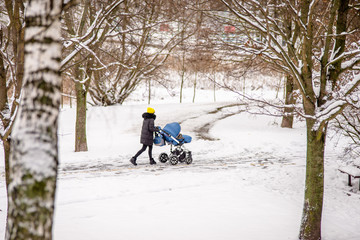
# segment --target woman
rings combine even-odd
[[[152,157],[153,139],[153,133],[158,130],[154,125],[154,120],[156,119],[155,110],[152,108],[148,107],[146,112],[142,114],[143,119],[144,117],[142,128],[140,141],[143,145],[143,147],[137,152],[135,156],[130,159],[131,163],[136,166],[137,165],[136,161],[137,157],[145,151],[147,147],[149,148],[148,153],[151,165],[156,164],[156,163]]]

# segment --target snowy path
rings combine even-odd
[[[244,111],[240,108],[242,104],[234,104],[224,103],[219,106],[215,105],[215,107],[208,112],[197,115],[186,115],[179,117],[177,121],[183,126],[185,126],[191,135],[195,135],[198,139],[210,141],[216,141],[220,140],[212,136],[209,132],[216,122]],[[110,158],[106,159],[102,158],[98,160],[92,159],[86,163],[68,164],[61,164],[65,165],[59,168],[60,175],[63,174],[65,175],[73,173],[85,171],[89,173],[102,172],[116,172],[116,174],[127,172],[135,168],[148,167],[148,164],[141,164],[137,167],[132,166],[128,161],[131,156],[119,156],[119,158]],[[212,164],[214,169],[219,169],[223,170],[229,168],[235,168],[238,164],[242,165],[249,162],[254,162],[253,164],[259,163],[263,165],[273,162],[266,157],[266,159],[252,159],[248,156],[239,161],[239,154],[235,154],[231,157],[220,157],[218,156],[214,159],[202,158],[203,152],[194,152],[193,155],[196,160],[191,169],[198,168],[211,168]],[[151,166],[153,171],[162,170],[169,166],[160,163],[156,166]],[[177,166],[173,166],[175,171],[188,168],[183,163]],[[168,146],[166,146],[162,149],[167,152]],[[186,123],[190,123],[188,127]],[[193,124],[195,122],[198,124]]]
[[[235,115],[244,112],[241,104],[221,103],[217,104],[211,104],[211,107],[206,112],[181,115],[180,117],[176,117],[182,126],[182,129],[186,129],[190,135],[195,136],[196,140],[206,140],[201,143],[207,145],[209,140],[218,142],[208,144],[219,145],[218,147],[202,147],[193,152],[194,163],[190,166],[183,164],[179,164],[176,166],[171,166],[169,163],[163,164],[159,162],[156,166],[150,166],[146,163],[141,163],[136,167],[132,166],[129,162],[131,155],[93,159],[88,159],[87,163],[81,162],[61,164],[59,170],[60,177],[81,173],[97,176],[101,173],[107,175],[131,174],[135,168],[145,172],[170,171],[185,171],[198,172],[202,170],[206,170],[222,171],[232,169],[258,166],[264,169],[274,164],[283,165],[295,165],[294,158],[299,160],[303,158],[302,152],[299,157],[289,155],[287,160],[282,156],[275,156],[273,152],[263,152],[259,150],[255,152],[251,150],[233,147],[230,154],[216,155],[210,158],[208,157],[214,152],[223,147],[218,138],[210,134],[211,128],[219,121]],[[155,146],[155,157],[160,150],[169,153],[169,147],[167,146],[160,148]],[[191,148],[191,143],[187,146]]]

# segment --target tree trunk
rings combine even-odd
[[[197,72],[195,72],[194,86],[193,97],[193,104],[195,101],[196,92],[197,80]]]
[[[182,61],[181,76],[180,94],[180,103],[182,103],[183,92],[183,88],[185,75],[185,48],[182,53]]]
[[[10,111],[8,103],[7,89],[6,82],[6,72],[4,66],[3,59],[4,58],[0,57],[0,107],[1,115],[5,115],[7,114],[5,113]],[[0,140],[2,141],[4,149],[5,162],[5,166],[6,184],[8,190],[9,178],[9,163],[10,143],[7,138],[4,133],[4,135],[0,135]],[[9,117],[4,116],[6,117],[2,120],[3,129],[4,129],[8,126],[10,121]]]
[[[10,181],[8,191],[9,195],[8,202],[8,217],[6,233],[6,239],[52,239],[52,231],[55,195],[58,161],[57,127],[60,102],[60,87],[61,79],[59,70],[61,55],[61,31],[60,16],[62,0],[33,0],[28,1],[25,20],[26,24],[25,42],[25,64],[23,93],[18,115],[14,124],[12,135],[10,158]]]
[[[185,72],[184,74],[184,70],[182,70],[181,78],[180,91],[180,103],[182,103],[183,93],[184,78]]]
[[[11,124],[10,117],[5,115],[10,114],[7,92],[6,79],[6,75],[3,63],[3,60],[1,56],[0,58],[0,109],[1,113],[3,116],[2,124],[3,129],[5,129]],[[6,184],[8,190],[9,178],[9,165],[10,143],[10,138],[6,136],[7,134],[8,133],[4,133],[4,135],[0,135],[0,140],[2,141],[4,150],[5,162],[5,166]]]
[[[25,28],[23,28],[20,26],[19,25],[18,36],[17,56],[16,71],[16,81],[19,86],[21,86],[24,78],[24,65],[25,59],[24,61],[25,55],[24,57],[25,51],[24,52],[25,44]],[[17,87],[15,91],[15,96],[16,98],[20,98],[21,91],[21,87]]]
[[[6,72],[4,65],[3,58],[0,56],[0,111],[2,111],[3,117],[2,126],[4,130],[6,129],[1,137],[2,143],[3,141],[5,160],[6,182],[7,190],[9,183],[9,165],[10,143],[10,137],[13,121],[10,120],[15,117],[17,110],[17,104],[16,102],[20,97],[24,72],[24,37],[25,31],[23,19],[21,15],[21,10],[23,6],[23,1],[13,1],[5,0],[5,4],[10,21],[10,25],[8,25],[9,32],[8,32],[12,42],[14,69],[15,69],[15,75],[11,77],[14,81],[14,84],[10,91],[7,85]],[[11,100],[9,105],[8,92],[12,92]]]
[[[287,75],[286,77],[285,96],[285,105],[290,105],[295,103],[295,99],[293,96],[294,85],[291,76]],[[285,107],[284,111],[284,115],[282,119],[281,127],[284,128],[292,128],[293,126],[293,118],[294,118],[292,114],[293,112],[293,108],[291,107]]]
[[[8,189],[10,181],[10,172],[9,165],[10,149],[10,140],[6,139],[8,140],[3,140],[4,153],[5,159],[5,169],[6,185],[7,189]]]
[[[243,77],[243,83],[242,90],[244,98],[245,98],[246,90],[246,79],[244,75]]]
[[[76,119],[75,148],[75,152],[86,151],[88,151],[86,132],[86,98],[87,92],[85,84],[77,82],[75,83],[76,91],[76,100],[77,104],[76,109],[77,107],[76,114]]]
[[[213,97],[215,103],[216,101],[216,73],[214,73],[214,77],[213,88]]]
[[[349,5],[349,0],[340,0],[338,12],[337,16],[336,29],[336,40],[334,48],[336,52],[334,57],[337,57],[343,54],[345,50],[345,46],[347,35],[342,33],[347,32],[347,24],[348,12],[350,8]],[[338,61],[331,66],[333,67],[329,69],[329,78],[333,83],[332,87],[334,90],[337,85],[337,83],[335,83],[339,80],[339,76],[341,73],[341,67],[342,61]]]
[[[64,107],[64,94],[63,96],[64,92],[63,81],[61,83],[61,99],[60,101],[61,109],[65,108]]]
[[[149,78],[148,83],[148,104],[152,103],[151,102],[151,81]]]
[[[314,120],[307,119],[307,152],[306,173],[305,194],[302,219],[299,237],[300,240],[321,240],[321,225],[323,201],[324,181],[324,154],[326,133],[326,129],[320,133],[313,129],[314,124]]]
[[[7,88],[6,79],[6,73],[4,64],[3,59],[3,57],[0,57],[0,111],[4,111],[7,107],[8,108]]]

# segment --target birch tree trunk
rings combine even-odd
[[[19,111],[12,134],[12,140],[10,158],[10,175],[8,209],[8,217],[6,233],[6,239],[52,239],[52,230],[58,159],[57,130],[60,99],[60,87],[61,79],[59,70],[61,55],[61,32],[60,15],[62,4],[62,0],[32,0],[27,3],[26,15],[24,86]]]

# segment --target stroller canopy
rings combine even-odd
[[[175,122],[167,124],[166,124],[164,128],[160,131],[161,134],[155,137],[154,141],[155,145],[161,146],[166,145],[164,141],[175,146],[180,145],[186,143],[190,143],[192,139],[191,136],[185,135],[183,135],[179,136],[181,129],[181,127],[179,123]]]
[[[166,132],[172,136],[176,138],[179,134],[181,130],[181,127],[179,123],[175,122],[167,124],[166,124],[164,128],[162,129]]]

